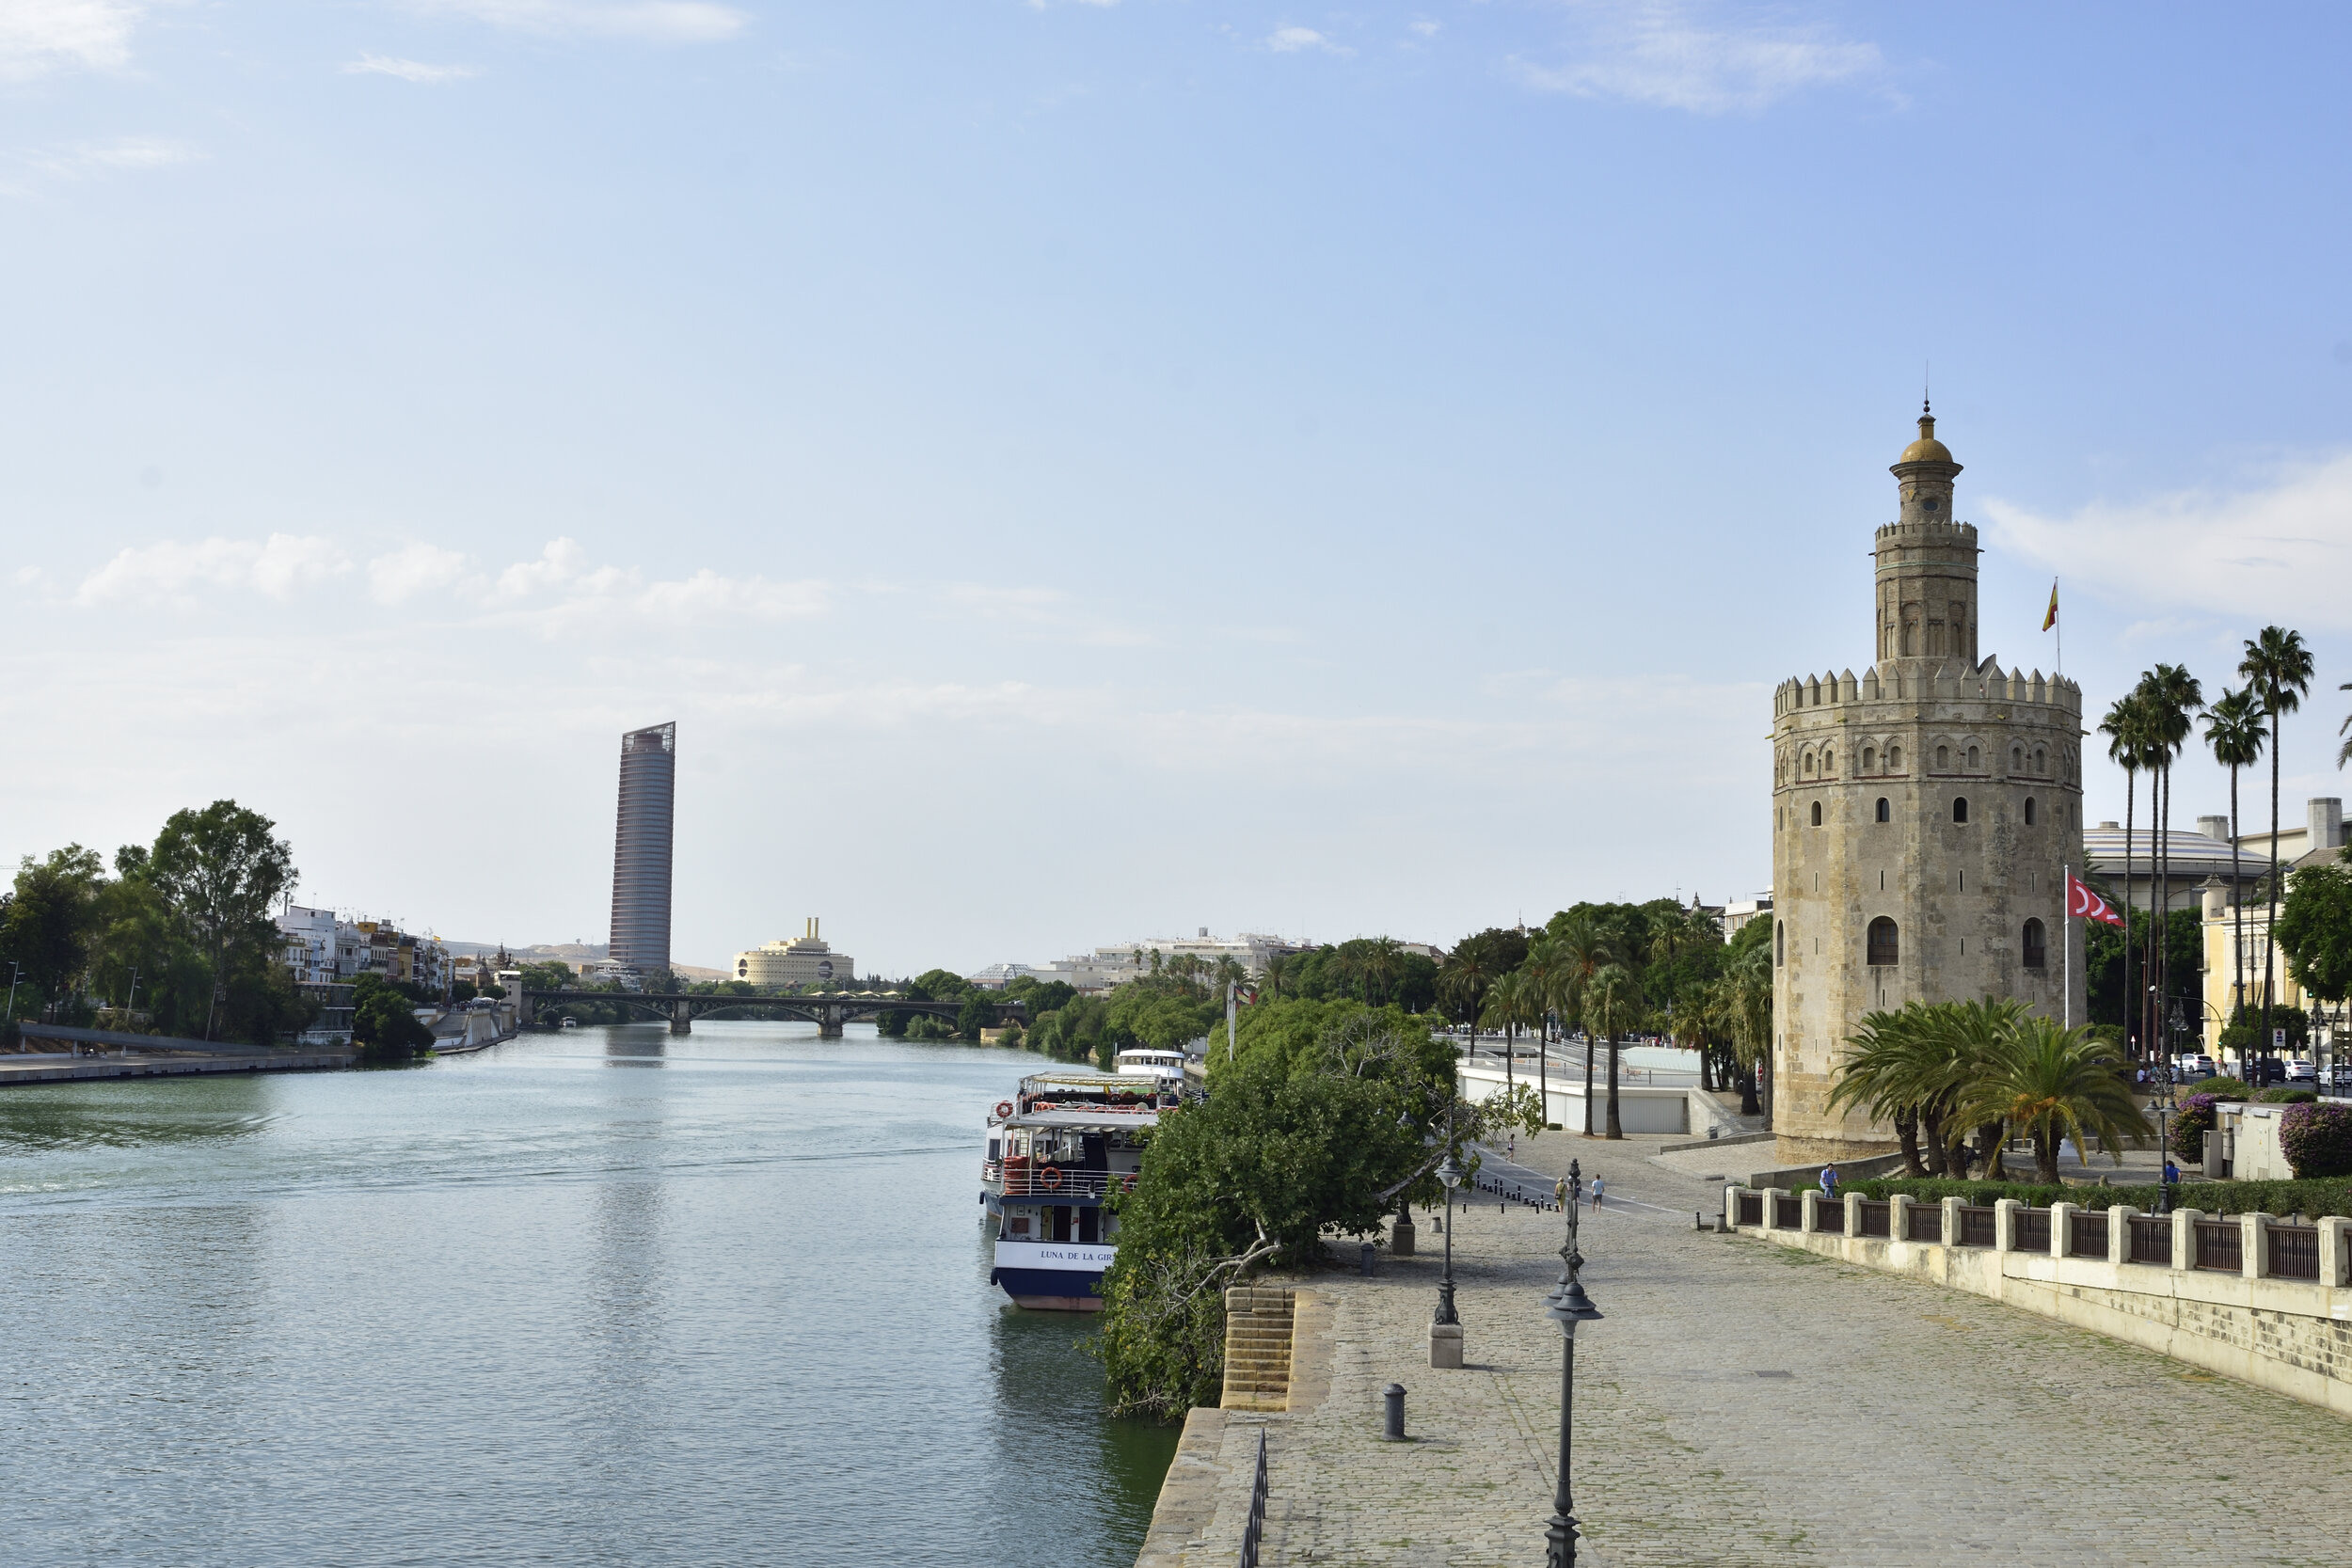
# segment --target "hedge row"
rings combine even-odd
[[[2005,1197],[2044,1209],[2058,1200],[2100,1208],[2122,1204],[2151,1212],[2157,1209],[2160,1192],[2158,1185],[2064,1186],[1931,1178],[1885,1178],[1853,1180],[1845,1188],[1879,1201],[1899,1193],[1926,1203],[1953,1196],[1971,1205],[1989,1206]],[[2183,1183],[2174,1188],[2174,1208],[2195,1208],[2209,1214],[2263,1213],[2352,1216],[2352,1179]]]

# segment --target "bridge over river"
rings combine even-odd
[[[751,997],[730,994],[628,992],[563,989],[546,990],[522,988],[520,1016],[526,1025],[534,1023],[542,1007],[568,1003],[615,1005],[637,1008],[667,1020],[672,1035],[690,1035],[692,1019],[747,1008],[759,1008],[801,1018],[818,1024],[820,1038],[841,1037],[846,1022],[888,1012],[918,1013],[953,1022],[961,1015],[966,1000],[930,1001],[867,992],[837,992]],[[1009,1021],[1026,1022],[1026,1004],[1019,999],[983,997],[992,1028]]]

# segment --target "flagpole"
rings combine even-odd
[[[2062,865],[2062,922],[2061,928],[2062,949],[2061,971],[2062,999],[2062,1027],[2071,1029],[2071,955],[2073,920],[2071,889],[2072,883],[2071,865]]]

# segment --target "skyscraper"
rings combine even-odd
[[[644,973],[670,967],[672,863],[674,826],[675,723],[670,722],[628,733],[622,737],[614,869],[609,950],[611,958]]]

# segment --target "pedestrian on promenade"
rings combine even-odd
[[[1823,1166],[1820,1176],[1820,1188],[1824,1200],[1834,1200],[1837,1196],[1838,1175],[1833,1163]]]
[[[1566,1181],[1564,1177],[1555,1182],[1555,1201],[1558,1208],[1565,1211],[1568,1194]]]
[[[1597,1175],[1594,1179],[1592,1189],[1592,1208],[1597,1210],[1602,1206],[1605,1190],[1605,1179]]]
[[[2179,1170],[2171,1156],[2168,1155],[2165,1161],[2162,1180],[2166,1185],[2176,1185],[2180,1181]]]

